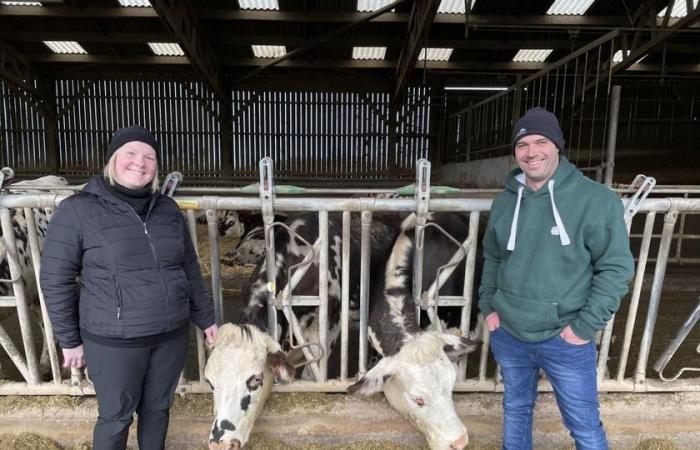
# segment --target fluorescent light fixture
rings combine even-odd
[[[418,57],[418,61],[426,61],[424,60],[433,61],[449,61],[454,48],[422,48]]]
[[[553,50],[551,49],[522,49],[513,57],[512,61],[517,62],[543,62],[546,60]]]
[[[589,8],[593,4],[595,0],[554,0],[553,4],[550,7],[546,14],[551,15],[583,15]]]
[[[278,0],[238,0],[239,5],[241,9],[250,10],[280,10]]]
[[[286,55],[286,46],[262,45],[251,45],[255,57],[260,58],[276,58]]]
[[[1,4],[5,6],[31,6],[35,7],[38,6],[42,6],[41,2],[35,1],[1,1],[0,4]]]
[[[183,50],[179,44],[175,43],[150,43],[149,41],[148,45],[154,54],[160,56],[184,56],[185,54]]]
[[[465,10],[466,0],[441,0],[440,4],[438,8],[438,13],[449,14],[463,14],[467,11]],[[475,4],[476,0],[471,0],[471,5],[470,9],[473,9]]]
[[[623,50],[618,50],[613,56],[613,63],[618,63],[622,62],[623,58]],[[644,55],[635,62],[635,64],[640,62],[644,59],[645,59],[647,55]],[[629,51],[627,51],[626,55],[629,55]]]
[[[149,1],[150,0],[118,0],[120,5],[124,7],[152,7],[152,6]]]
[[[87,52],[78,42],[74,41],[44,41],[42,42],[54,52],[60,54],[87,54]]]
[[[508,87],[496,86],[445,86],[444,89],[446,91],[504,91],[508,90]]]
[[[685,0],[675,0],[673,7],[671,11],[671,18],[681,18],[687,16],[687,6]],[[668,8],[666,7],[657,15],[660,17],[664,17]],[[699,0],[694,0],[693,4],[696,8]]]
[[[390,4],[395,0],[357,0],[357,11],[362,12],[370,12],[375,11],[384,7]]]
[[[387,47],[353,47],[352,59],[359,60],[381,60],[385,59]]]

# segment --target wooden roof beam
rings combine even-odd
[[[172,32],[175,34],[189,59],[193,64],[196,70],[202,74],[210,86],[222,101],[227,101],[225,82],[221,77],[221,72],[219,64],[209,45],[205,40],[196,13],[189,0],[151,0],[151,4]]]

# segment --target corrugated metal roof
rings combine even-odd
[[[286,54],[286,46],[264,45],[251,45],[255,57],[262,58],[275,58],[280,57]]]
[[[184,56],[185,54],[183,50],[178,43],[148,43],[149,48],[150,47],[154,54],[161,56]]]
[[[357,11],[364,12],[369,12],[377,10],[393,2],[395,0],[357,0]]]
[[[41,2],[34,2],[30,1],[26,2],[14,1],[1,1],[0,4],[7,6],[34,6],[32,7],[42,6]]]
[[[422,48],[420,52],[418,57],[418,61],[422,61],[426,60],[431,61],[448,61],[453,51],[453,48]]]
[[[118,0],[120,5],[126,7],[152,7],[149,0]]]
[[[358,60],[381,60],[385,59],[387,47],[353,47],[352,58]]]
[[[547,12],[550,15],[583,15],[589,8],[593,4],[595,0],[555,0]]]
[[[438,8],[438,13],[452,14],[464,14],[466,10],[465,8],[466,4],[466,0],[442,0]],[[471,0],[471,9],[473,9],[476,2],[476,0]]]
[[[44,41],[42,42],[54,52],[60,54],[87,54],[87,52],[78,42],[74,41]]]
[[[513,62],[542,62],[546,60],[553,50],[551,49],[521,49],[513,58]]]
[[[280,10],[278,0],[238,0],[241,9],[254,10]]]
[[[671,17],[675,18],[679,18],[687,16],[687,7],[686,0],[676,0],[673,5],[671,12]],[[657,15],[660,17],[664,17],[668,8],[666,7]],[[693,4],[696,8],[699,0],[694,0]]]

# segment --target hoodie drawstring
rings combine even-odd
[[[566,246],[570,245],[570,239],[562,221],[554,200],[554,180],[550,179],[547,184],[548,189],[550,196],[550,200],[553,214],[556,226],[559,231],[559,237],[562,246]],[[513,251],[515,248],[515,244],[517,233],[519,213],[521,204],[524,186],[520,185],[518,189],[518,194],[515,211],[512,221],[509,239],[506,247],[508,251]]]
[[[553,213],[556,225],[559,231],[559,234],[561,245],[564,246],[570,245],[570,239],[562,221],[556,206],[554,199],[554,186],[555,180],[550,179],[547,184]]]
[[[515,247],[515,243],[517,232],[517,228],[519,213],[524,186],[521,185],[518,189],[518,195],[517,199],[516,206],[511,226],[510,236],[507,245],[507,250],[513,251]]]

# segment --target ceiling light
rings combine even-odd
[[[286,46],[262,45],[252,45],[252,50],[255,56],[259,58],[276,58],[286,55]]]

